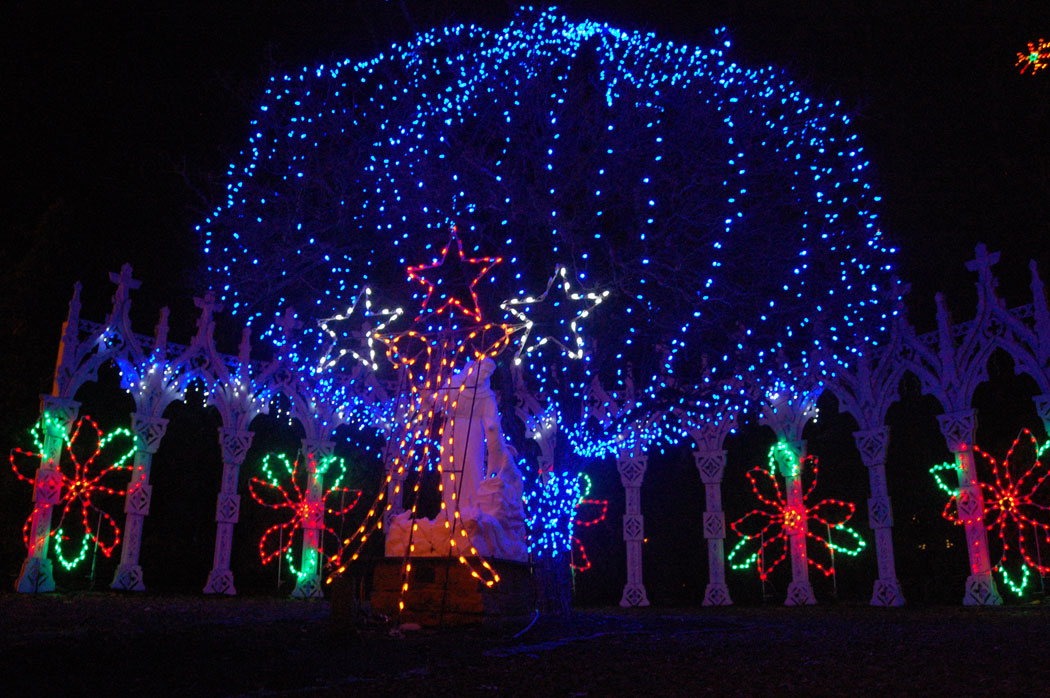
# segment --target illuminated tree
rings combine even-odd
[[[637,400],[655,399],[670,387],[692,385],[707,371],[761,374],[818,357],[844,363],[877,340],[887,321],[885,298],[892,251],[881,240],[867,157],[841,104],[812,97],[776,69],[748,69],[733,62],[725,31],[717,31],[711,48],[690,47],[588,21],[576,22],[542,11],[523,15],[499,31],[464,25],[428,31],[365,62],[344,61],[270,79],[242,156],[229,168],[227,198],[200,224],[209,274],[227,309],[264,328],[289,304],[307,318],[324,319],[345,312],[365,284],[393,305],[419,307],[421,287],[403,283],[406,265],[435,255],[455,223],[468,256],[502,255],[505,264],[484,281],[487,318],[500,318],[500,301],[544,292],[556,264],[564,266],[574,287],[608,294],[595,321],[584,369],[564,371],[560,360],[535,362],[529,374],[556,374],[563,397],[578,398],[595,373],[609,386],[635,385]]]

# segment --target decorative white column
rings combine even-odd
[[[335,443],[317,439],[303,439],[303,450],[308,476],[306,504],[303,526],[303,540],[301,566],[296,585],[292,595],[294,599],[323,598],[323,587],[321,581],[321,536],[324,525],[324,491],[323,482],[326,469],[318,470],[319,462],[329,459],[333,456]]]
[[[801,438],[805,425],[818,414],[817,403],[823,385],[808,386],[804,389],[798,385],[784,382],[776,389],[766,393],[759,420],[772,428],[779,442],[785,445],[790,452],[790,457],[776,457],[775,461],[785,482],[786,500],[784,530],[787,535],[792,571],[792,581],[789,585],[785,602],[789,606],[816,604],[816,600],[808,576],[809,561],[806,548],[808,524],[801,479],[802,464],[806,456],[806,442]]]
[[[1050,437],[1050,394],[1034,395],[1034,400],[1037,412],[1043,424],[1045,433]]]
[[[617,467],[625,493],[626,506],[623,522],[623,535],[626,547],[627,567],[627,580],[620,603],[622,607],[649,605],[642,579],[642,546],[644,538],[644,521],[641,513],[640,490],[647,465],[647,456],[632,453],[617,457]]]
[[[809,565],[806,547],[807,543],[808,523],[804,498],[802,490],[801,465],[806,456],[806,442],[802,440],[784,442],[795,456],[794,463],[787,459],[777,459],[777,463],[785,480],[786,498],[785,520],[784,527],[787,532],[792,571],[792,581],[789,585],[785,605],[791,606],[816,604],[816,600],[808,577]]]
[[[956,501],[959,520],[964,522],[971,575],[967,579],[963,605],[1001,605],[1002,601],[992,577],[986,529],[984,525],[984,502],[977,475],[972,450],[977,424],[977,415],[975,409],[965,409],[938,416],[939,425],[950,451],[955,455],[959,484],[959,491]]]
[[[80,404],[72,400],[44,394],[41,398],[41,410],[44,438],[41,463],[34,477],[35,482],[33,495],[34,507],[30,528],[27,555],[15,584],[15,591],[22,593],[50,592],[55,590],[51,560],[47,557],[49,546],[53,506],[60,501],[62,481],[59,465],[66,439],[77,416]]]
[[[234,578],[230,566],[233,530],[239,519],[240,498],[237,492],[239,470],[250,447],[254,434],[249,431],[243,431],[223,427],[219,429],[223,460],[223,473],[220,491],[217,501],[216,516],[217,528],[213,561],[213,566],[203,593],[235,595]]]
[[[136,437],[136,447],[133,476],[128,488],[125,503],[126,522],[120,563],[111,586],[112,590],[141,591],[145,589],[142,572],[139,562],[142,528],[145,518],[149,512],[151,497],[151,488],[149,480],[152,457],[156,452],[166,431],[168,419],[135,413],[132,416],[132,429]]]
[[[709,581],[705,589],[703,606],[720,606],[732,604],[728,588],[725,582],[725,560],[724,555],[725,521],[721,498],[721,486],[726,458],[726,450],[713,450],[693,451],[694,461],[705,487],[706,509],[703,515],[703,531],[708,550]]]
[[[871,602],[872,606],[902,606],[905,602],[895,571],[892,535],[892,510],[885,477],[885,466],[889,437],[889,428],[884,426],[878,429],[854,432],[854,438],[864,465],[868,468],[871,496],[868,501],[869,523],[874,531],[878,566],[878,578],[875,582]]]

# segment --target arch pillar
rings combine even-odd
[[[984,525],[984,502],[976,471],[972,448],[977,426],[977,411],[973,409],[964,409],[937,416],[939,425],[949,450],[954,454],[959,483],[959,491],[956,501],[959,519],[964,523],[970,567],[970,574],[966,581],[966,588],[963,605],[1001,605],[1002,601],[992,577],[987,535],[987,531]]]
[[[240,498],[237,492],[239,470],[251,445],[254,436],[252,432],[223,427],[219,429],[223,461],[223,474],[216,506],[216,535],[213,565],[203,593],[235,595],[234,578],[230,566],[233,530],[239,519]]]
[[[703,606],[717,606],[732,605],[731,599],[725,577],[725,557],[724,553],[725,519],[721,497],[721,487],[726,459],[726,450],[693,450],[694,461],[705,488],[706,507],[703,516],[703,534],[707,543],[708,553],[709,580],[705,590]]]
[[[785,479],[786,513],[795,512],[796,520],[792,522],[785,522],[784,526],[788,533],[788,542],[792,572],[792,580],[788,588],[785,605],[791,606],[817,604],[809,578],[809,563],[807,551],[808,521],[802,486],[801,470],[799,466],[806,457],[806,440],[783,441],[795,456],[794,462],[783,459],[777,459],[781,476]]]
[[[878,571],[870,604],[874,606],[902,606],[905,602],[895,570],[892,534],[892,510],[885,477],[885,467],[889,438],[889,428],[884,426],[879,429],[855,431],[853,435],[863,463],[868,470],[871,496],[868,501],[869,524],[874,531],[875,536]]]
[[[51,559],[47,557],[51,533],[52,510],[61,497],[62,479],[59,465],[65,440],[78,414],[80,403],[70,399],[44,394],[41,398],[41,418],[44,434],[44,441],[40,465],[34,476],[34,507],[30,525],[27,555],[15,584],[15,591],[24,593],[52,592],[55,588]]]
[[[125,511],[126,515],[124,544],[121,551],[121,560],[111,585],[112,590],[141,591],[145,589],[142,572],[139,562],[142,529],[145,518],[148,514],[151,500],[151,488],[149,480],[152,457],[156,452],[166,431],[168,420],[160,417],[154,417],[147,414],[132,413],[132,429],[136,437],[136,446],[133,475],[125,498]]]
[[[303,452],[306,463],[308,481],[306,497],[306,514],[303,518],[303,541],[300,570],[292,596],[299,599],[316,598],[323,598],[323,588],[321,580],[321,537],[324,527],[324,488],[323,484],[325,469],[318,469],[321,461],[331,458],[334,454],[335,442],[309,438],[302,441]]]
[[[626,547],[627,565],[627,580],[620,603],[620,607],[639,606],[649,606],[642,578],[642,546],[644,539],[644,520],[641,512],[640,491],[647,465],[647,456],[631,454],[618,455],[617,466],[622,485],[625,489],[625,514],[623,520],[623,535]]]
[[[1050,394],[1042,394],[1034,396],[1034,400],[1037,412],[1043,424],[1045,433],[1050,437]]]
[[[792,580],[788,587],[785,605],[792,606],[816,604],[816,600],[809,578],[809,563],[807,550],[808,517],[802,488],[801,465],[806,457],[806,441],[801,438],[805,425],[817,415],[817,402],[822,388],[821,384],[802,391],[796,386],[784,384],[777,390],[765,393],[766,400],[761,409],[760,421],[773,430],[779,442],[784,444],[791,453],[791,458],[776,458],[777,468],[784,479],[786,500],[784,529],[788,538],[787,544],[791,562]]]

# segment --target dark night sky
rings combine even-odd
[[[271,72],[343,57],[364,58],[411,33],[398,1],[365,0],[199,4],[159,0],[129,3],[17,3],[5,18],[3,33],[3,159],[9,182],[3,191],[4,258],[10,270],[3,282],[2,310],[13,328],[7,357],[38,347],[38,366],[18,368],[42,376],[29,395],[46,388],[59,327],[73,281],[85,281],[85,317],[100,319],[112,290],[104,274],[129,260],[143,281],[141,330],[150,331],[159,305],[173,306],[173,339],[185,339],[192,325],[198,243],[192,227],[221,195],[221,174],[244,140],[260,84]],[[1011,305],[1027,302],[1028,258],[1037,257],[1050,277],[1050,69],[1034,77],[1018,75],[1014,57],[1029,42],[1050,34],[1050,4],[1046,0],[1002,3],[974,2],[658,2],[564,2],[560,8],[576,18],[592,17],[692,44],[709,45],[713,28],[727,25],[740,63],[779,65],[811,86],[811,93],[842,98],[857,113],[856,125],[868,147],[884,197],[883,229],[900,250],[900,275],[913,283],[912,318],[927,326],[932,318],[932,292],[948,291],[959,319],[969,312],[972,286],[963,266],[979,240],[1002,252],[1002,289]],[[514,3],[486,3],[428,0],[405,3],[417,28],[477,18],[494,26]]]

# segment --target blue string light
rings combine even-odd
[[[724,29],[709,48],[690,47],[592,21],[573,21],[549,11],[525,10],[498,31],[465,24],[428,30],[366,61],[345,61],[270,78],[244,150],[228,170],[226,198],[199,226],[213,288],[228,308],[276,342],[290,364],[316,369],[331,340],[313,323],[346,312],[366,283],[388,307],[421,307],[424,289],[405,281],[405,266],[435,257],[455,222],[467,256],[501,255],[505,261],[477,286],[486,317],[499,317],[499,301],[542,293],[553,263],[563,265],[582,289],[610,294],[586,327],[588,352],[578,363],[536,352],[526,356],[529,386],[549,399],[576,453],[599,458],[632,442],[649,445],[682,437],[693,422],[717,418],[747,402],[739,380],[767,383],[791,366],[826,378],[880,341],[895,310],[890,275],[893,250],[881,237],[866,153],[840,103],[810,98],[779,70],[737,65]],[[579,407],[595,375],[618,396],[612,425],[595,430]],[[273,323],[294,303],[304,320],[302,339],[287,347]],[[655,421],[626,418],[663,409]]]
[[[553,556],[571,551],[576,519],[576,509],[582,497],[579,473],[548,473],[537,481],[532,489],[524,494],[525,517],[530,553],[539,558]]]

